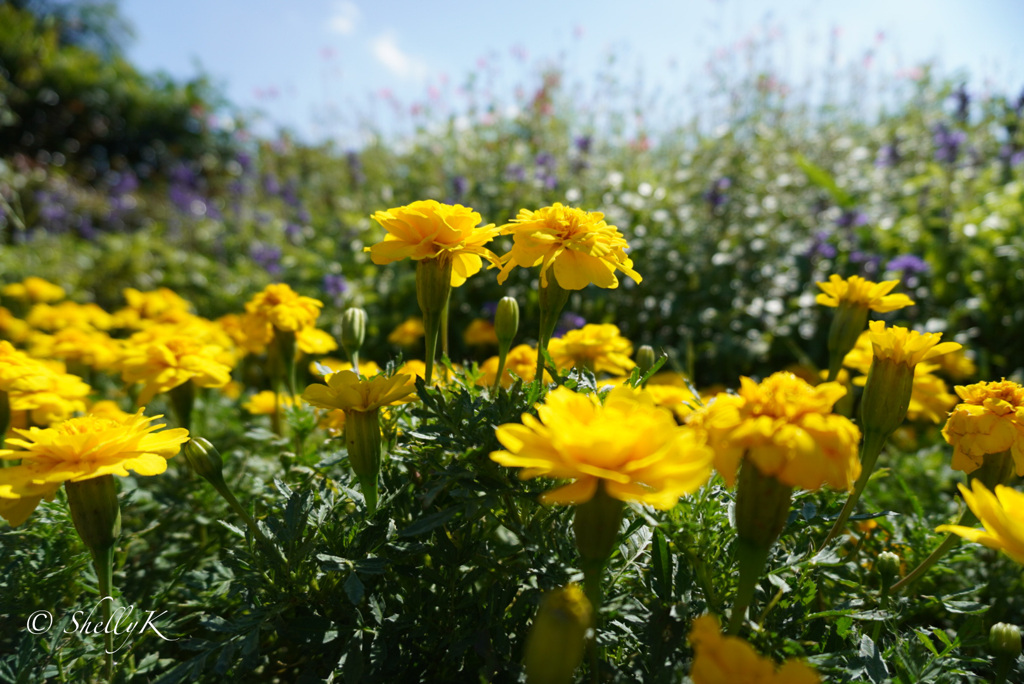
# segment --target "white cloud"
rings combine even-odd
[[[376,60],[394,74],[403,78],[422,79],[427,76],[427,65],[420,59],[409,55],[400,48],[394,35],[390,33],[385,33],[376,37],[371,44],[372,53]]]
[[[328,26],[330,31],[342,35],[351,35],[354,31],[358,20],[360,16],[360,11],[356,4],[350,0],[340,0],[334,4],[332,15],[328,19]]]

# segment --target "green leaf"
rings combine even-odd
[[[672,562],[664,535],[660,529],[655,528],[651,548],[651,574],[655,592],[659,599],[665,603],[670,602],[672,597]]]
[[[825,170],[810,161],[800,153],[796,153],[793,159],[805,174],[810,182],[826,191],[842,209],[853,207],[854,202],[850,195],[840,188],[834,178]]]
[[[452,507],[420,518],[400,532],[398,536],[405,537],[417,536],[433,530],[445,524],[458,513],[461,509],[457,507]]]
[[[860,642],[859,654],[869,679],[873,682],[885,682],[888,678],[888,671],[877,645],[869,636],[863,635]]]
[[[365,594],[365,586],[359,578],[356,572],[352,572],[345,581],[344,586],[345,593],[353,605],[358,605],[362,600]]]

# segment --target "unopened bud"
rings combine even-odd
[[[83,542],[94,553],[112,548],[120,534],[121,528],[121,518],[116,489],[116,484],[112,475],[104,475],[79,481],[66,481],[65,488],[71,515],[75,528]]]
[[[990,649],[997,655],[1004,655],[1016,658],[1021,652],[1022,644],[1020,629],[1015,625],[1004,623],[996,623],[990,628],[989,643]]]
[[[519,308],[517,300],[512,297],[503,297],[498,304],[495,317],[495,331],[499,344],[499,349],[509,349],[517,333],[519,324]]]
[[[543,597],[537,616],[529,633],[524,654],[524,665],[528,684],[568,684],[573,681],[574,672],[582,660],[586,644],[586,635],[592,620],[592,607],[582,590],[576,584],[561,589],[549,592]]]
[[[654,365],[656,361],[656,356],[652,347],[648,345],[643,345],[637,350],[636,361],[638,370],[641,377],[647,373]]]
[[[206,438],[193,436],[183,449],[186,459],[197,474],[213,484],[223,483],[223,460],[218,450]]]
[[[343,312],[341,322],[341,345],[350,359],[358,354],[365,340],[367,321],[367,315],[364,309],[357,307],[352,307]]]
[[[879,554],[875,566],[879,574],[885,581],[889,582],[894,578],[899,577],[902,562],[899,556],[892,552],[887,551]]]

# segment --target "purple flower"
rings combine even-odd
[[[340,304],[341,299],[348,289],[347,281],[343,275],[339,274],[325,274],[323,280],[323,289],[326,295],[332,298],[336,305]]]
[[[346,155],[346,162],[348,167],[352,185],[359,186],[367,179],[363,171],[363,166],[360,158],[357,152],[353,151],[349,151]]]
[[[844,210],[836,222],[836,226],[843,228],[851,228],[863,226],[868,223],[868,218],[866,214],[858,210]]]
[[[580,315],[572,312],[563,312],[553,334],[554,337],[562,337],[569,331],[581,328],[587,323],[586,319]]]
[[[830,235],[828,231],[819,231],[815,236],[811,247],[807,253],[807,258],[822,258],[831,259],[835,257],[837,253],[836,247],[828,241]]]
[[[850,262],[862,264],[862,270],[865,276],[874,276],[878,271],[882,258],[881,256],[868,253],[857,250],[850,252],[849,258]]]
[[[708,191],[704,192],[704,198],[709,204],[712,210],[717,210],[727,201],[726,192],[731,187],[732,183],[730,178],[726,177],[722,177],[713,181]]]
[[[280,195],[285,204],[294,208],[299,206],[300,202],[298,195],[298,186],[297,182],[294,178],[290,178],[285,184],[281,190]]]
[[[876,167],[892,167],[898,164],[902,158],[899,152],[896,141],[883,146],[879,150],[875,163]]]
[[[252,156],[245,152],[240,152],[236,158],[236,162],[240,165],[243,174],[247,174],[253,169],[253,163]]]
[[[506,180],[514,182],[524,182],[526,179],[526,172],[522,165],[518,164],[508,164],[505,170],[505,176]]]
[[[935,159],[941,162],[954,163],[959,155],[961,145],[966,141],[966,135],[963,131],[957,130],[952,130],[941,121],[933,127],[933,140],[935,147]]]
[[[265,173],[262,178],[262,181],[264,192],[269,195],[277,195],[280,191],[280,185],[276,175],[269,173]]]
[[[966,123],[968,119],[969,113],[970,96],[966,89],[966,84],[962,84],[951,94],[956,102],[956,111],[955,115],[958,121],[962,123]]]
[[[284,228],[284,232],[287,239],[293,244],[297,244],[302,236],[302,226],[292,222],[287,222]]]
[[[452,178],[453,199],[455,203],[460,203],[464,197],[468,189],[468,181],[464,175],[457,175]]]
[[[915,255],[911,254],[905,254],[894,258],[887,263],[886,268],[887,271],[901,271],[905,275],[910,275],[930,272],[930,266],[927,262]]]
[[[587,154],[591,151],[592,143],[592,138],[588,135],[583,135],[575,138],[575,148],[582,154]]]
[[[253,260],[271,276],[276,276],[280,274],[282,270],[280,262],[282,254],[281,249],[275,246],[257,242],[253,244],[250,250],[250,255]]]

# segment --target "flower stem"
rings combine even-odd
[[[865,432],[864,440],[861,446],[861,473],[839,516],[827,536],[818,549],[820,553],[844,528],[872,474],[878,457],[888,437],[876,431]]]
[[[995,485],[1005,483],[1013,476],[1013,460],[1008,450],[997,454],[986,455],[982,466],[968,476],[968,481],[979,479],[988,489],[993,489]],[[901,591],[922,577],[932,566],[961,541],[961,537],[953,533],[948,533],[945,539],[932,553],[904,578],[891,587],[893,593]],[[968,508],[963,511],[959,520],[956,524],[960,526],[972,526],[978,522],[978,517]]]
[[[753,600],[757,585],[764,570],[770,549],[761,547],[740,538],[737,542],[737,557],[739,568],[739,583],[737,595],[730,618],[726,634],[737,635],[741,627],[748,608]]]
[[[562,310],[568,300],[569,292],[560,286],[552,274],[548,280],[547,285],[541,286],[539,294],[540,322],[536,376],[536,382],[543,382],[543,355],[553,334]]]
[[[113,679],[113,633],[109,628],[112,612],[113,593],[112,588],[113,558],[113,545],[103,548],[90,548],[91,553],[97,578],[104,625],[105,676],[108,682]]]

